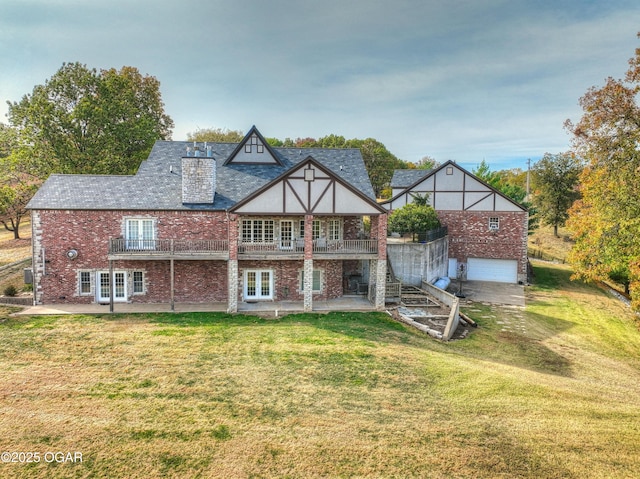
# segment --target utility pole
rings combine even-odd
[[[530,191],[530,174],[531,160],[530,157],[527,161],[527,166],[526,185],[526,200],[529,201]]]

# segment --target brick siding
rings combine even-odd
[[[468,258],[509,259],[518,261],[518,276],[526,275],[527,249],[526,251],[527,221],[528,214],[524,212],[460,211],[437,211],[438,216],[442,224],[448,228],[449,242],[449,257],[457,259],[458,263],[466,263]],[[489,229],[489,218],[499,218],[499,228],[496,232]]]

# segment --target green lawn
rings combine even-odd
[[[440,343],[392,320],[385,314],[292,315],[275,320],[219,314],[179,314],[47,317],[9,317],[5,308],[0,321],[0,450],[40,452],[39,464],[0,463],[0,477],[82,478],[223,477],[312,477],[609,478],[640,477],[640,334],[636,317],[599,289],[568,281],[569,271],[562,266],[537,266],[537,284],[529,289],[527,310],[521,313],[527,332],[503,331],[502,323],[515,311],[474,304],[464,310],[481,325],[465,341]],[[82,463],[44,462],[45,452],[82,452]]]

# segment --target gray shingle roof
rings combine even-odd
[[[237,143],[209,143],[213,148],[212,156],[216,159],[216,193],[213,205],[183,205],[182,200],[181,159],[192,142],[176,141],[157,141],[148,158],[141,164],[137,173],[129,176],[99,175],[51,175],[34,196],[27,206],[31,209],[170,210],[226,210],[310,156],[343,180],[374,201],[375,197],[359,149],[281,148],[272,148],[285,166],[254,164],[230,164],[225,166],[224,162],[237,146]]]
[[[390,184],[391,188],[405,188],[413,184],[422,178],[428,175],[432,170],[418,169],[403,169],[399,170],[395,170]]]

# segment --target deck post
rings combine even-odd
[[[174,288],[175,284],[174,281],[174,260],[172,257],[170,260],[170,296],[171,312],[175,311],[174,296]]]
[[[115,291],[114,285],[113,264],[113,260],[109,260],[109,309],[110,313],[114,313],[114,289]]]

